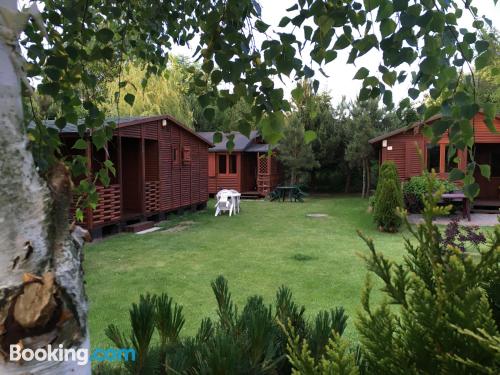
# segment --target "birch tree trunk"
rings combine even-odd
[[[54,167],[45,180],[39,177],[31,154],[27,148],[27,138],[23,128],[23,119],[20,83],[22,72],[19,68],[21,59],[17,44],[18,33],[10,27],[19,14],[15,0],[2,0],[0,19],[0,374],[90,374],[90,364],[81,367],[77,362],[39,361],[9,362],[10,345],[18,344],[25,348],[42,348],[48,345],[77,349],[89,347],[87,324],[87,305],[83,287],[82,248],[86,231],[76,226],[70,233],[68,217],[68,209],[71,197],[71,183],[70,174],[62,164]]]

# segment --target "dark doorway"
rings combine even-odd
[[[143,198],[143,191],[141,169],[141,140],[133,138],[121,138],[122,156],[122,185],[123,207],[123,213],[125,217],[143,213],[142,212]]]

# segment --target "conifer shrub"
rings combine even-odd
[[[375,203],[373,213],[374,220],[379,229],[386,232],[396,232],[400,226],[402,221],[397,212],[397,208],[403,208],[403,202],[401,188],[396,166],[392,161],[382,163],[380,170],[379,177],[375,197]]]
[[[333,352],[326,345],[332,340],[339,341],[346,327],[347,317],[343,308],[320,311],[312,320],[307,319],[305,307],[296,303],[289,288],[283,286],[277,290],[274,306],[264,304],[262,296],[251,296],[240,312],[234,303],[226,280],[221,276],[211,283],[217,306],[217,319],[204,318],[195,336],[182,338],[180,334],[184,321],[182,307],[176,303],[167,294],[141,296],[139,302],[132,305],[130,312],[131,334],[127,335],[114,325],[108,326],[105,333],[117,348],[133,348],[137,354],[136,361],[124,361],[119,368],[102,365],[93,370],[98,375],[122,373],[133,374],[291,374],[292,366],[286,355],[287,341],[287,333],[280,328],[280,322],[288,322],[289,326],[301,337],[306,338],[308,346],[312,348],[313,358],[320,360],[322,356]],[[344,345],[342,351],[351,350]]]
[[[439,207],[438,203],[444,190],[442,185],[437,191],[432,188],[436,185],[435,175],[427,175],[428,190],[424,197],[424,222],[413,227],[403,214],[404,224],[413,238],[404,240],[406,252],[403,262],[394,262],[375,249],[374,241],[360,234],[370,250],[364,257],[367,267],[382,283],[382,291],[385,296],[381,303],[372,303],[372,282],[369,276],[362,294],[362,310],[356,323],[360,339],[360,352],[347,350],[352,346],[342,338],[337,337],[331,338],[325,348],[322,360],[315,359],[308,343],[292,328],[284,328],[288,334],[288,355],[296,373],[305,375],[332,374],[450,374],[500,374],[500,330],[495,322],[495,298],[489,289],[493,282],[498,282],[500,274],[500,226],[496,227],[480,248],[466,241],[466,252],[462,249],[463,242],[444,241],[439,227],[433,224],[433,217],[446,214],[450,207]]]

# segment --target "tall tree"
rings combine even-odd
[[[362,172],[362,189],[361,194],[363,198],[368,197],[371,185],[370,176],[370,162],[374,155],[373,150],[368,141],[377,135],[391,130],[401,126],[395,115],[380,108],[378,101],[373,100],[362,102],[357,100],[350,105],[349,110],[350,114],[345,123],[345,135],[346,139],[345,160],[351,168],[360,168]]]
[[[169,64],[162,74],[151,76],[148,80],[144,80],[146,70],[136,63],[130,62],[125,66],[119,79],[114,80],[109,86],[108,93],[108,100],[104,110],[111,115],[123,117],[155,115],[162,114],[169,114],[191,128],[194,124],[194,118],[190,100],[188,88],[190,83],[189,65],[184,59],[175,57],[170,57]],[[122,100],[115,100],[119,94],[119,85],[129,85],[135,97],[133,106]]]
[[[306,143],[306,134],[310,134],[305,131],[304,126],[300,119],[300,117],[295,114],[289,118],[287,127],[284,133],[284,138],[280,141],[279,153],[278,157],[283,164],[288,178],[291,185],[293,185],[306,182],[308,175],[311,170],[319,165],[315,158],[310,144]]]

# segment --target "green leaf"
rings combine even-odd
[[[361,67],[356,73],[353,78],[356,79],[362,80],[366,78],[368,75],[369,74],[369,70],[366,68],[365,67]]]
[[[383,95],[383,102],[387,107],[391,107],[393,103],[392,100],[392,94],[391,90],[386,90]]]
[[[408,7],[409,0],[394,0],[393,3],[394,12],[395,11],[399,11],[406,10]]]
[[[299,85],[291,91],[292,98],[297,102],[297,103],[301,101],[303,97],[303,87],[300,85]]]
[[[333,49],[339,50],[343,49],[347,47],[351,44],[351,40],[344,34],[342,34],[336,41],[334,44]]]
[[[103,28],[96,33],[96,38],[99,42],[104,43],[106,43],[112,40],[114,35],[114,32],[108,28]]]
[[[490,180],[491,174],[491,169],[490,165],[486,164],[481,164],[477,165],[479,166],[482,177],[483,175],[486,179]]]
[[[420,92],[419,90],[414,88],[410,88],[408,91],[408,95],[413,99],[417,99],[420,94]]]
[[[475,44],[476,49],[478,53],[479,53],[483,52],[487,50],[489,46],[489,42],[485,40],[478,40]]]
[[[461,170],[457,168],[455,168],[451,170],[448,177],[451,182],[461,180],[465,177],[465,173]]]
[[[204,116],[207,120],[212,121],[214,119],[215,115],[215,110],[213,108],[209,107],[203,111],[203,114]]]
[[[206,60],[202,65],[202,70],[206,73],[208,74],[209,73],[213,70],[214,66],[214,62],[211,60]]]
[[[286,17],[283,17],[280,21],[278,26],[281,27],[285,27],[291,20],[290,18],[285,16]]]
[[[483,69],[483,68],[487,66],[492,58],[493,54],[490,50],[486,50],[486,51],[482,53],[476,58],[475,62],[475,66],[477,70]]]
[[[215,132],[213,136],[213,142],[214,144],[222,142],[223,136],[224,135],[220,132]]]
[[[388,71],[384,73],[382,78],[385,83],[390,86],[393,86],[395,83],[397,78],[397,74],[396,71],[391,71],[393,72]]]
[[[480,188],[478,184],[477,183],[474,183],[470,184],[464,185],[463,189],[464,193],[469,199],[473,200],[479,194]]]
[[[381,0],[363,0],[363,1],[366,11],[371,11],[379,6],[381,2]]]
[[[267,32],[266,31],[269,27],[269,25],[260,20],[258,20],[255,22],[255,26],[259,32],[263,33]]]
[[[251,129],[251,125],[248,121],[244,120],[240,120],[238,124],[238,130],[244,135],[248,137],[250,136]]]
[[[135,96],[133,94],[129,93],[127,93],[124,97],[125,102],[129,104],[131,106],[133,106],[135,100]]]
[[[317,133],[311,130],[308,130],[304,132],[304,140],[306,144],[308,144],[313,141],[317,138]]]
[[[39,85],[38,87],[38,91],[42,94],[53,96],[56,96],[58,93],[60,88],[59,83],[55,82],[47,82],[49,83],[44,83]]]
[[[55,124],[59,129],[63,129],[66,126],[67,122],[65,117],[60,117],[55,120]]]
[[[393,33],[396,29],[397,25],[395,21],[389,18],[388,18],[381,20],[380,26],[380,30],[381,34],[384,38]]]
[[[65,69],[67,66],[67,62],[68,64],[67,58],[64,56],[49,56],[45,64],[55,66],[61,69]]]
[[[325,63],[328,63],[334,60],[337,56],[337,52],[332,50],[327,50],[324,55]]]
[[[107,169],[114,175],[112,176],[116,176],[116,170],[112,161],[108,159],[109,160],[105,160],[104,164]]]
[[[309,39],[310,41],[313,30],[312,27],[306,25],[305,27],[304,25],[304,37],[307,42]]]
[[[484,103],[483,105],[483,109],[485,117],[494,118],[496,114],[496,104],[494,103]]]
[[[74,144],[72,148],[75,149],[82,150],[86,150],[87,148],[87,142],[84,140],[80,138]]]

